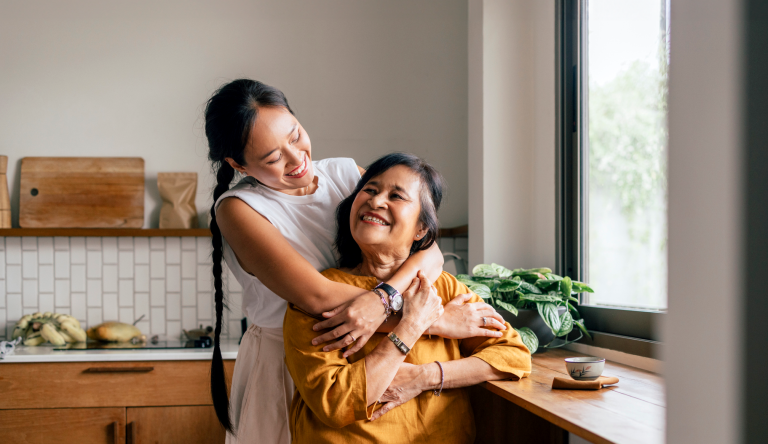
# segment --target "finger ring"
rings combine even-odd
[[[482,317],[483,322],[483,326],[486,326],[487,322],[487,321],[486,317]]]
[[[356,340],[352,334],[350,333],[348,333],[349,336],[352,340],[352,342],[355,342]]]

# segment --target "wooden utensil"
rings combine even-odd
[[[8,157],[3,155],[4,156],[0,156],[0,228],[11,228],[11,211],[9,194],[7,180],[7,169]]]
[[[117,158],[101,157],[97,158],[75,157],[25,157],[21,164],[19,224],[22,228],[142,228],[144,219],[144,160],[140,158]]]

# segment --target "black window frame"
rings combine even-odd
[[[556,114],[557,118],[556,187],[557,198],[556,257],[556,269],[559,275],[566,275],[580,281],[586,281],[587,248],[588,182],[588,144],[586,79],[587,75],[587,48],[586,33],[583,28],[586,23],[587,0],[556,0]],[[660,337],[658,332],[665,313],[661,311],[632,309],[580,304],[578,309],[594,339],[582,338],[581,343],[610,348],[650,357],[658,358]]]

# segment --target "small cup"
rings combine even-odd
[[[565,358],[565,363],[568,373],[574,380],[587,381],[595,380],[602,374],[605,363],[605,359],[596,357],[574,357],[572,358]]]

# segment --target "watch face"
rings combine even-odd
[[[400,294],[396,294],[396,295],[390,297],[390,304],[393,310],[395,311],[399,311],[402,309],[403,303],[403,299],[401,295]]]

